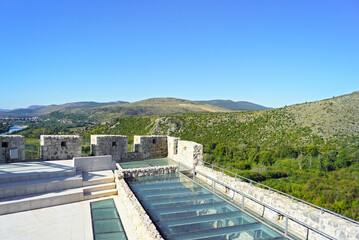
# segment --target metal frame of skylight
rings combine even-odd
[[[310,231],[312,231],[328,239],[333,240],[337,239],[312,227],[283,212],[268,205],[259,201],[256,199],[238,190],[234,189],[234,188],[211,177],[206,174],[192,168],[182,163],[178,162],[178,168],[180,173],[180,166],[183,166],[191,171],[193,175],[193,179],[190,178],[183,174],[182,175],[184,176],[212,192],[217,196],[221,198],[234,206],[234,205],[224,198],[219,195],[215,192],[216,188],[215,185],[218,184],[232,191],[233,193],[232,198],[233,200],[236,193],[242,196],[241,208],[244,212],[257,220],[261,222],[265,225],[278,232],[278,229],[274,229],[274,228],[264,223],[252,214],[245,210],[244,203],[246,198],[262,206],[264,211],[266,208],[283,216],[285,220],[284,232],[279,232],[280,234],[284,234],[287,238],[293,239],[289,236],[288,225],[288,221],[290,220],[302,226],[307,229],[306,239],[309,239],[309,235]],[[212,190],[195,181],[196,174],[199,174],[203,176],[212,181]]]
[[[331,211],[322,207],[316,205],[308,202],[301,199],[275,189],[268,186],[255,181],[225,169],[208,162],[201,160],[198,161],[204,164],[202,165],[206,168],[205,164],[210,165],[213,172],[215,168],[220,169],[222,173],[223,176],[225,172],[234,175],[235,181],[239,178],[239,179],[243,179],[249,182],[250,184],[251,185],[256,184],[266,189],[270,192],[275,192],[281,195],[283,195],[292,199],[292,201],[297,201],[315,208],[320,210],[320,213],[323,214],[324,212],[327,213],[331,214],[351,222],[355,224],[359,225],[359,222],[356,221],[352,219],[339,214]]]

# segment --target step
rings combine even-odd
[[[71,176],[65,176],[56,178],[52,178],[40,179],[30,181],[18,182],[4,183],[0,184],[0,199],[29,195],[33,194],[42,193],[60,190],[75,188],[82,187],[83,185],[82,174]]]
[[[84,200],[87,200],[97,198],[110,196],[115,195],[117,194],[117,190],[115,189],[107,189],[109,190],[105,190],[93,192],[88,192],[84,194]]]
[[[76,170],[73,166],[72,160],[61,160],[57,161],[50,161],[28,162],[22,162],[18,163],[4,164],[0,165],[0,183],[15,182],[21,182],[42,179],[59,177],[76,175]]]
[[[107,170],[105,171],[87,172],[83,172],[83,186],[87,186],[103,184],[107,183],[114,182],[115,177],[113,172],[111,170]]]
[[[82,188],[74,188],[76,189],[71,189],[56,191],[49,193],[45,193],[29,195],[25,197],[19,197],[3,199],[0,202],[0,215],[30,210],[59,205],[69,203],[75,202],[83,200],[83,192]]]
[[[20,182],[36,180],[42,179],[53,178],[68,176],[72,176],[76,175],[76,170],[75,168],[73,169],[68,169],[59,171],[49,172],[29,172],[9,174],[0,175],[0,184],[5,183]]]
[[[115,182],[112,182],[108,183],[96,185],[93,185],[87,186],[83,188],[84,193],[87,193],[99,191],[111,189],[115,189],[116,187],[116,186]]]

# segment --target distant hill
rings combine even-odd
[[[233,110],[264,110],[271,109],[271,108],[260,105],[253,103],[245,101],[237,101],[237,102],[230,100],[209,100],[205,101],[196,101],[198,102],[206,104],[208,104],[216,106]]]
[[[311,128],[312,132],[320,136],[325,140],[328,140],[337,137],[349,138],[351,136],[359,136],[359,92],[353,92],[353,93],[319,101],[294,105],[283,108],[287,111],[290,112],[298,125]]]
[[[232,110],[211,105],[187,100],[172,98],[153,98],[136,102],[90,108],[74,108],[72,109],[68,108],[53,112],[48,115],[44,116],[53,119],[81,120],[96,121],[107,121],[115,118],[129,116],[138,116],[161,115],[170,115],[182,113],[195,112],[209,113],[210,112],[228,112]]]
[[[32,105],[27,108],[22,108],[10,110],[6,109],[0,109],[0,117],[26,117],[43,116],[51,114],[50,118],[62,119],[84,120],[88,117],[90,121],[97,121],[108,120],[115,117],[130,116],[159,115],[166,115],[190,112],[228,112],[232,110],[267,110],[269,108],[253,103],[242,101],[235,102],[230,100],[193,101],[174,98],[152,98],[150,99],[144,100],[131,103],[123,101],[110,102],[102,103],[90,101],[82,102],[75,102],[57,105],[50,105],[46,106],[38,105]]]
[[[32,105],[27,108],[29,109],[36,109],[41,108],[46,106],[44,105]]]
[[[90,101],[86,101],[84,102],[75,102],[57,105],[50,105],[46,106],[36,105],[32,105],[27,108],[23,108],[11,110],[8,110],[0,111],[0,117],[3,116],[3,117],[7,116],[12,117],[27,117],[40,116],[44,115],[49,114],[52,112],[67,109],[85,108],[89,108],[105,106],[121,104],[128,103],[124,101],[108,102],[102,103]]]

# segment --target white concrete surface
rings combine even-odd
[[[115,168],[115,163],[113,160],[111,155],[107,155],[105,156],[100,156],[80,157],[76,157],[73,159],[74,167],[77,167],[75,168],[84,172],[100,171],[105,170],[114,170]]]
[[[57,161],[48,161],[40,162],[42,161],[34,162],[26,162],[6,164],[0,164],[0,183],[14,182],[25,181],[30,181],[34,180],[47,178],[52,177],[58,177],[74,175],[76,174],[76,170],[73,166],[73,160],[61,160]]]
[[[91,219],[90,202],[113,198],[122,222],[124,229],[129,240],[135,240],[139,239],[136,235],[131,223],[128,219],[127,215],[126,206],[121,206],[117,196],[109,197],[86,201],[39,209],[30,211],[11,214],[0,216],[0,239],[13,240],[67,240],[93,240],[93,233]]]
[[[56,240],[68,240],[72,239],[76,240],[89,239],[93,239],[92,234],[91,214],[90,211],[89,200],[80,202],[68,204],[52,207],[0,216],[0,239],[13,240],[49,240],[47,239]]]

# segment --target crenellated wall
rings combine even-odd
[[[81,137],[76,135],[40,135],[40,156],[42,160],[60,160],[71,159],[75,157],[81,157],[82,153],[82,144]]]
[[[127,151],[127,136],[117,135],[91,135],[91,155],[95,156],[108,155],[112,155],[113,159],[117,162],[139,160],[154,158],[162,158],[167,156],[167,136],[159,136],[155,135],[149,136],[134,136],[134,151],[130,152]]]
[[[25,139],[23,136],[17,135],[0,135],[0,163],[9,163],[23,161],[25,160]]]
[[[173,137],[169,137],[167,138],[168,148],[168,157],[174,160],[182,163],[192,168],[200,161],[203,160],[203,145],[190,141],[186,141],[180,140],[180,138]]]
[[[93,156],[110,155],[115,159],[121,159],[124,154],[127,153],[127,136],[119,135],[91,135],[91,155]]]
[[[294,201],[290,198],[269,190],[261,188],[239,180],[211,169],[197,164],[196,169],[201,172],[244,193],[249,196],[284,213],[289,215],[300,221],[336,238],[340,240],[359,240],[359,225],[336,216],[329,213],[321,213],[320,210],[300,202]],[[285,220],[283,216],[278,215],[277,213],[267,209],[263,213],[263,207],[259,204],[247,199],[246,198],[244,206],[248,208],[279,226],[284,227]],[[307,232],[306,228],[294,222],[289,221],[289,231],[301,237],[301,239],[306,239]],[[216,189],[232,198],[233,198],[233,192],[229,189],[218,184],[216,184]],[[317,240],[326,239],[311,231],[310,230],[308,239],[313,240]],[[211,185],[212,181],[205,177],[197,173],[197,177]],[[243,197],[239,194],[235,194],[234,199],[241,204]]]
[[[135,134],[134,139],[134,144],[135,152],[139,152],[139,153],[143,154],[144,159],[149,158],[158,158],[167,157],[167,136],[149,135],[151,136],[136,136]]]

